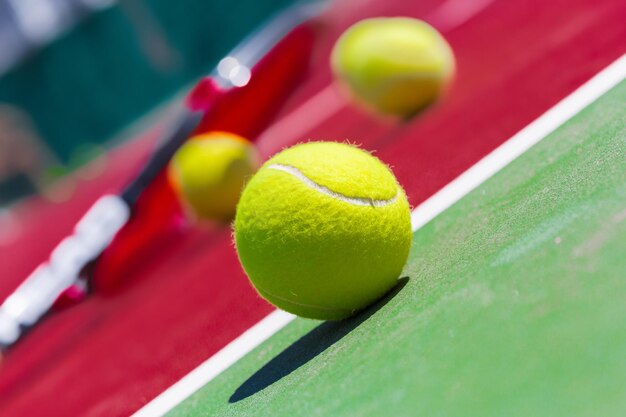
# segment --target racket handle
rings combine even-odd
[[[48,260],[36,268],[29,276],[0,306],[0,345],[7,346],[16,342],[23,330],[35,324],[50,308],[63,291],[75,284],[85,266],[99,256],[112,240],[115,235],[129,219],[130,209],[124,200],[117,196],[108,195],[100,198],[76,225],[72,235],[64,239],[52,252]]]

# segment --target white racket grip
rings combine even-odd
[[[121,197],[113,195],[107,195],[100,198],[75,226],[75,235],[84,237],[83,243],[88,244],[93,251],[97,251],[97,255],[103,251],[111,241],[115,235],[127,222],[130,216],[130,207]]]
[[[46,310],[45,305],[48,304],[48,309],[51,304],[45,302],[45,300],[52,297],[52,294],[60,294],[59,290],[54,290],[55,287],[59,287],[59,277],[54,275],[48,264],[43,264],[30,274],[27,278],[5,301],[2,305],[2,314],[11,318],[18,324],[27,326],[33,324]]]
[[[12,344],[20,337],[21,331],[19,324],[10,316],[5,313],[0,308],[0,346],[8,346]]]
[[[76,225],[73,235],[66,238],[53,250],[48,262],[41,265],[7,298],[0,308],[0,343],[7,345],[13,343],[19,336],[19,326],[31,326],[44,314],[49,310],[61,293],[77,281],[80,273],[86,264],[98,257],[128,220],[130,216],[130,209],[124,200],[117,196],[107,195],[98,200]],[[17,335],[15,329],[17,323]]]

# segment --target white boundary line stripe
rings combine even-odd
[[[420,228],[462,198],[555,130],[625,78],[626,74],[626,54],[622,56],[568,96],[562,100],[486,156],[417,207],[412,213],[411,217],[413,230]]]
[[[412,225],[414,232],[444,211],[534,145],[620,82],[626,77],[626,54],[610,65],[500,146],[412,211]],[[296,316],[277,310],[271,313],[188,374],[135,413],[132,417],[144,417],[161,416],[168,412],[277,332],[293,320]]]
[[[258,140],[258,145],[262,152],[273,154],[277,150],[292,144],[293,137],[303,138],[312,129],[328,120],[343,108],[347,104],[344,98],[336,90],[336,86],[331,83],[321,90],[298,107],[276,122],[262,133]],[[287,136],[280,132],[288,132]]]
[[[280,310],[275,310],[231,342],[221,350],[193,370],[134,414],[133,417],[161,416],[173,409],[178,404],[198,390],[256,347],[284,327],[296,317]]]

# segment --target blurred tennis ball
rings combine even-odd
[[[235,222],[235,240],[239,258],[250,280],[261,296],[278,307],[303,317],[335,320],[345,318],[363,309],[381,297],[396,284],[408,256],[412,238],[409,204],[403,190],[388,167],[369,153],[350,145],[331,142],[311,142],[286,149],[269,160],[247,184],[238,207]]]
[[[396,17],[366,19],[355,24],[345,31],[336,43],[331,54],[331,67],[340,84],[358,101],[380,113],[408,119],[439,98],[448,86],[454,74],[455,64],[452,49],[439,32],[425,22],[413,18]]]
[[[234,217],[237,203],[246,180],[255,173],[259,165],[259,158],[254,145],[245,139],[235,134],[224,132],[210,132],[192,138],[183,145],[175,154],[168,167],[168,177],[177,193],[191,212],[200,219],[228,222]]]

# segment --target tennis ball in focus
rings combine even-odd
[[[439,98],[452,79],[455,67],[453,53],[448,43],[434,28],[422,21],[410,18],[397,17],[367,19],[355,24],[345,31],[336,43],[331,54],[331,67],[341,86],[359,101],[378,112],[403,118],[411,117],[425,107]]]
[[[286,149],[265,163],[244,189],[235,217],[235,241],[239,258],[247,275],[261,296],[279,308],[304,317],[335,320],[345,318],[364,308],[382,296],[396,284],[407,258],[411,242],[410,210],[405,194],[388,167],[368,153],[354,146],[331,142],[311,142]]]
[[[211,132],[191,138],[176,152],[168,167],[168,177],[177,193],[190,209],[198,218],[221,221],[230,221],[234,216],[238,200],[245,181],[251,177],[259,166],[259,160],[255,147],[249,142],[240,136],[225,132]]]

